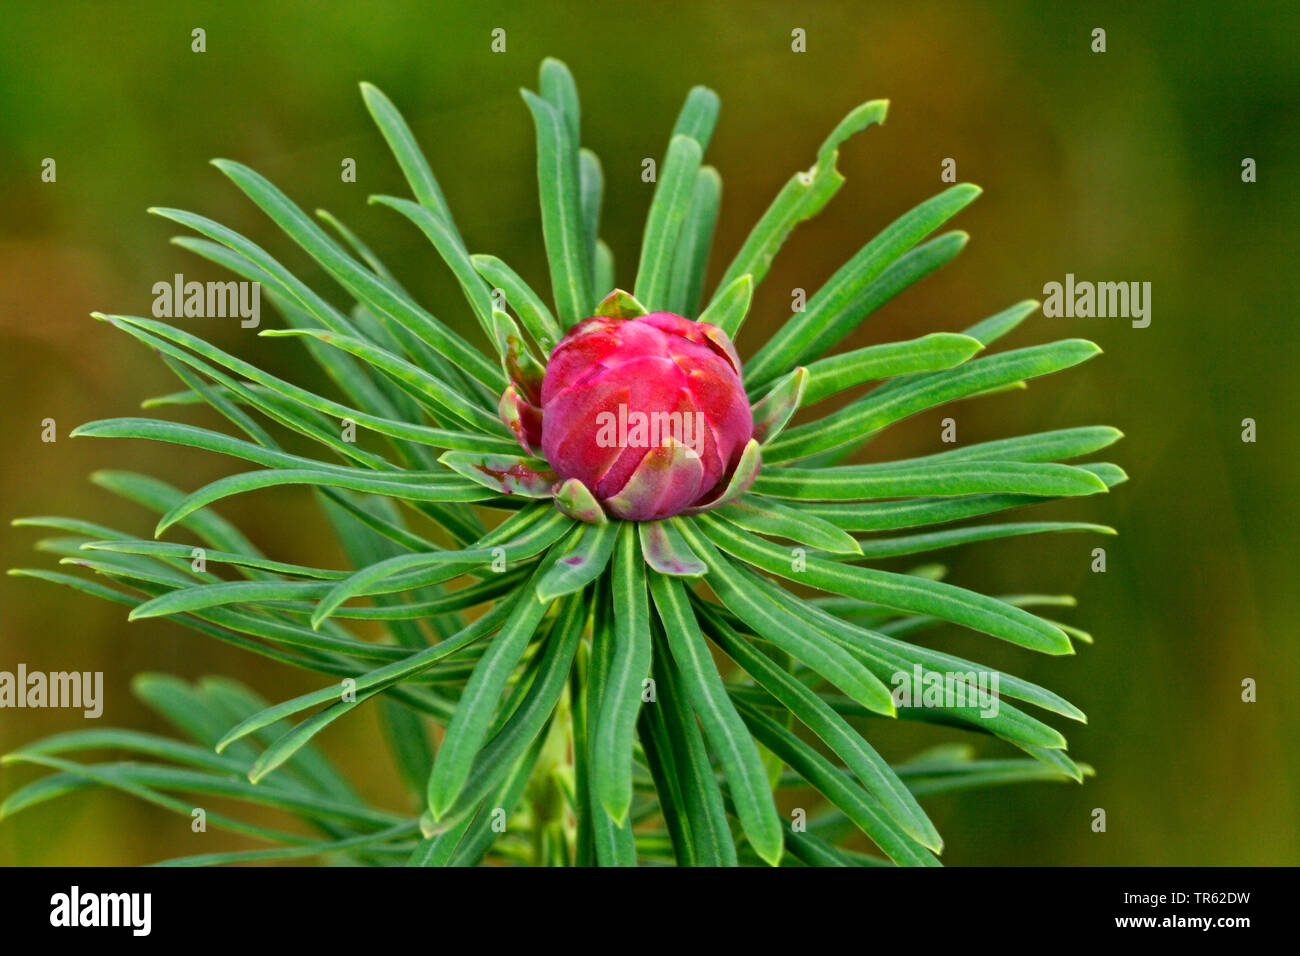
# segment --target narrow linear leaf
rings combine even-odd
[[[747,530],[765,535],[779,537],[832,553],[855,556],[863,553],[859,542],[846,532],[800,507],[794,507],[776,499],[756,497],[751,495],[717,509],[715,514]]]
[[[942,849],[943,841],[934,825],[888,763],[843,719],[811,690],[750,645],[726,626],[716,614],[703,607],[701,617],[709,636],[762,687],[829,746],[845,763],[871,795],[878,800],[889,817],[914,839],[937,853]]]
[[[698,170],[688,213],[680,231],[675,249],[665,309],[676,314],[691,316],[698,311],[721,198],[721,178],[714,168],[705,165]]]
[[[616,544],[611,577],[613,620],[613,641],[600,705],[592,729],[592,787],[597,798],[616,826],[625,826],[632,797],[632,754],[636,723],[645,681],[651,670],[651,639],[646,577],[637,539],[637,529],[633,523],[623,521]]]
[[[502,691],[550,604],[526,598],[538,580],[536,572],[500,630],[476,665],[449,723],[430,776],[427,797],[429,810],[439,820],[455,803],[469,775],[474,760],[486,740]]]
[[[653,573],[650,578],[650,587],[674,659],[680,669],[685,691],[700,721],[710,745],[721,761],[742,826],[751,844],[762,859],[772,865],[778,864],[783,851],[783,831],[758,751],[727,696],[725,687],[710,656],[681,584],[673,578]]]
[[[757,383],[768,381],[790,366],[806,362],[829,349],[857,326],[876,306],[955,255],[965,241],[960,232],[921,247],[909,254],[910,249],[979,196],[982,190],[971,184],[958,184],[912,209],[889,225],[837,271],[808,302],[805,310],[794,315],[754,356],[746,366],[747,380]],[[902,268],[903,261],[912,261],[910,268]],[[927,255],[919,255],[926,248],[932,251]]]
[[[951,333],[933,333],[913,340],[866,347],[812,362],[807,366],[808,381],[805,387],[802,404],[809,406],[843,391],[868,382],[913,373],[943,370],[961,364],[982,348],[980,341],[970,336]]]
[[[853,445],[885,427],[918,412],[954,400],[971,396],[995,387],[1063,370],[1088,360],[1101,352],[1092,342],[1075,339],[1006,352],[973,360],[952,369],[915,378],[905,387],[886,391],[876,390],[817,422],[798,426],[787,431],[766,450],[766,457],[769,462],[785,461],[846,445]]]
[[[884,123],[889,101],[877,100],[859,105],[843,119],[820,146],[816,162],[809,170],[795,173],[781,190],[752,230],[720,281],[718,289],[723,290],[742,275],[749,274],[756,286],[765,277],[778,251],[795,227],[820,212],[842,185],[845,180],[836,167],[839,147],[851,136],[875,124]],[[727,333],[734,336],[734,329]]]
[[[707,574],[707,568],[692,551],[674,525],[669,521],[639,522],[641,550],[646,564],[658,573],[678,577],[695,578]]]
[[[634,292],[635,297],[651,311],[664,310],[667,306],[673,259],[680,233],[689,211],[696,178],[700,166],[701,150],[699,142],[691,137],[676,134],[671,141],[661,168],[645,226]]]
[[[472,255],[470,260],[480,274],[495,287],[503,290],[506,303],[514,309],[520,320],[538,346],[542,356],[548,356],[563,335],[563,331],[548,307],[532,288],[512,269],[498,258],[488,255]]]
[[[951,496],[982,494],[1013,494],[1059,497],[1086,495],[1105,492],[1107,487],[1095,474],[1080,468],[1056,463],[995,462],[962,462],[958,461],[887,469],[870,466],[842,466],[822,469],[772,468],[759,475],[750,490],[756,495],[805,500],[856,500],[905,497],[916,495]]]
[[[561,548],[536,585],[537,600],[546,604],[561,596],[574,592],[597,579],[609,563],[621,522],[607,522],[602,524],[580,524],[573,530],[568,544]]]
[[[696,519],[702,532],[722,550],[775,575],[807,584],[815,588],[902,610],[930,614],[1037,651],[1052,654],[1073,654],[1073,649],[1067,637],[1057,628],[1022,610],[981,594],[943,583],[912,576],[838,564],[809,555],[796,571],[784,550],[761,540],[755,541],[733,531],[723,522],[704,514]]]
[[[538,174],[543,230],[557,310],[562,327],[568,328],[586,316],[592,285],[590,268],[585,250],[579,171],[579,148],[563,116],[547,101],[524,89],[522,94],[534,118],[537,134]]]
[[[896,864],[906,866],[940,866],[937,858],[889,819],[876,802],[854,785],[850,778],[788,730],[755,707],[742,701],[737,701],[737,709],[756,739],[779,756],[794,770],[847,816]]]
[[[715,325],[731,338],[735,338],[737,332],[748,312],[752,299],[754,284],[752,276],[747,273],[739,276],[719,292],[710,304],[700,315],[698,321]]]

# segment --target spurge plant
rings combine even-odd
[[[208,824],[271,842],[269,849],[203,854],[177,862],[210,863],[329,855],[356,863],[473,864],[936,864],[942,840],[917,798],[970,786],[1084,777],[1059,732],[1025,707],[1080,721],[1083,712],[1043,687],[910,641],[947,621],[1043,654],[1068,654],[1085,633],[1027,610],[1070,598],[984,595],[946,583],[933,563],[899,574],[870,563],[976,541],[1042,532],[1111,529],[1065,521],[941,526],[1050,499],[1103,492],[1125,478],[1114,464],[1063,465],[1112,444],[1114,428],[1080,427],[966,446],[906,460],[843,464],[886,427],[942,403],[1008,389],[1090,358],[1099,349],[1079,339],[980,356],[1036,308],[1025,301],[957,333],[828,353],[878,306],[957,255],[963,233],[927,237],[980,193],[958,184],[901,216],[858,251],[743,366],[733,345],[758,286],[786,237],[840,189],[836,152],[848,137],[885,119],[882,100],[855,108],[778,194],[700,308],[720,192],[719,175],[700,161],[717,119],[718,98],[704,87],[690,91],[659,171],[631,293],[617,289],[612,252],[599,238],[602,166],[579,142],[579,99],[567,68],[546,60],[538,94],[523,92],[536,124],[541,216],[555,311],[499,258],[470,254],[410,129],[381,91],[364,84],[364,98],[415,198],[373,197],[419,228],[458,280],[493,357],[425,310],[352,232],[324,211],[319,225],[266,179],[237,162],[215,164],[350,296],[346,310],[308,286],[252,241],[200,215],[168,208],[151,210],[195,232],[176,243],[260,286],[286,324],[261,335],[296,337],[333,382],[334,398],[305,389],[155,318],[96,315],[156,351],[185,387],[145,407],[210,405],[240,434],[144,417],[83,424],[74,435],[150,439],[229,456],[254,467],[186,493],[139,473],[98,472],[97,483],[161,515],[152,539],[61,516],[18,520],[65,534],[41,545],[98,578],[40,569],[16,571],[130,606],[131,619],[163,617],[277,663],[321,675],[321,689],[271,705],[234,681],[139,676],[135,691],[191,740],[120,730],[81,730],[33,743],[6,758],[55,771],[9,795],[3,816],[88,785],[113,787],[189,817],[197,794],[281,808],[305,824],[290,833],[212,811]],[[211,507],[233,494],[283,485],[308,485],[353,566],[338,570],[267,558]],[[374,697],[396,763],[418,802],[397,811],[369,806],[312,742],[320,730]],[[1027,756],[978,760],[969,746],[943,745],[891,765],[867,741],[894,719],[929,721],[1004,741]],[[893,690],[915,674],[955,682],[962,700],[906,701]],[[828,415],[791,426],[795,413],[875,383]],[[105,748],[148,760],[79,764],[67,754]],[[997,675],[997,707],[976,693],[976,673]],[[183,528],[192,542],[162,539]]]

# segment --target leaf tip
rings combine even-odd
[[[784,842],[779,834],[774,841],[764,841],[762,847],[751,839],[751,845],[760,858],[770,866],[775,867],[779,865],[784,853]]]

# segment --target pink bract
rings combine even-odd
[[[707,505],[726,488],[754,431],[751,409],[741,382],[739,360],[730,339],[719,328],[662,311],[627,319],[596,316],[575,325],[552,351],[542,384],[540,417],[524,396],[507,393],[501,411],[527,450],[540,449],[560,480],[579,479],[612,516],[629,520],[655,520]]]

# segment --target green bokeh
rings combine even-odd
[[[252,236],[323,292],[338,291],[209,165],[213,155],[246,161],[307,207],[325,206],[355,228],[437,315],[465,330],[474,323],[451,277],[413,227],[364,197],[407,190],[363,108],[356,82],[369,79],[387,92],[411,120],[472,249],[502,256],[545,289],[530,119],[518,94],[547,54],[569,62],[583,97],[585,142],[601,155],[608,180],[604,232],[627,285],[651,188],[640,181],[641,159],[661,155],[681,97],[697,82],[721,94],[723,115],[708,158],[725,180],[714,279],[771,197],[848,108],[868,98],[891,99],[889,122],[851,141],[840,162],[849,182],[825,213],[797,231],[763,285],[738,346],[745,356],[787,316],[792,288],[815,289],[878,228],[938,189],[943,158],[986,193],[956,224],[973,236],[961,258],[881,310],[855,334],[855,345],[965,326],[1064,277],[1152,282],[1152,326],[1135,330],[1121,319],[1032,318],[1007,341],[1012,347],[1074,335],[1096,340],[1106,354],[1067,374],[909,421],[871,446],[873,458],[935,450],[941,416],[954,415],[962,443],[1066,425],[1112,423],[1128,435],[1110,454],[1132,478],[1108,497],[1040,507],[1032,515],[1113,523],[1121,537],[1014,539],[944,553],[952,581],[991,592],[1075,592],[1081,604],[1068,618],[1098,638],[1074,658],[1038,658],[964,633],[938,632],[934,642],[1053,687],[1090,713],[1087,727],[1068,727],[1072,754],[1100,771],[1085,787],[1034,784],[933,801],[950,864],[1294,864],[1300,861],[1296,621],[1297,267],[1300,124],[1300,7],[1294,4],[1112,3],[1084,11],[1047,3],[606,3],[26,3],[6,5],[0,49],[0,394],[4,418],[3,516],[61,512],[144,533],[146,516],[88,484],[94,468],[140,469],[189,488],[232,469],[227,461],[157,445],[66,439],[81,421],[136,413],[139,399],[177,387],[164,367],[129,339],[87,317],[92,309],[149,314],[152,284],[177,272],[202,280],[217,273],[166,242],[176,228],[143,212],[151,204],[194,209]],[[127,625],[123,609],[27,580],[0,579],[0,668],[104,670],[107,701],[101,724],[163,729],[128,693],[133,673],[230,674],[278,700],[317,685],[160,620]],[[192,835],[187,820],[102,792],[68,797],[0,824],[0,863],[129,863],[251,844],[223,834]],[[221,509],[278,559],[327,564],[341,559],[303,492],[277,491],[231,500]],[[321,739],[368,797],[399,808],[405,798],[365,707]],[[295,343],[255,338],[220,320],[188,320],[191,328],[289,377],[306,375]],[[84,722],[70,711],[0,711],[0,751]],[[890,758],[954,735],[876,724],[872,738]],[[6,528],[0,543],[4,566],[54,563],[29,551],[39,532]],[[34,775],[13,767],[0,770],[2,794]],[[1089,572],[1091,548],[1108,549],[1106,574]],[[58,422],[59,442],[38,441],[44,417]],[[489,32],[506,29],[507,53],[490,53]],[[357,160],[358,183],[340,181],[342,158]],[[190,52],[192,28],[207,30],[207,53]],[[1243,157],[1258,161],[1258,182],[1241,182]],[[1258,682],[1258,703],[1240,701],[1242,679]],[[807,30],[807,53],[790,52],[793,28]],[[1090,52],[1093,28],[1107,30],[1107,53]],[[57,183],[40,182],[43,158],[57,160]],[[1239,438],[1246,417],[1258,422],[1257,444]],[[1096,807],[1108,812],[1107,833],[1089,829]]]

